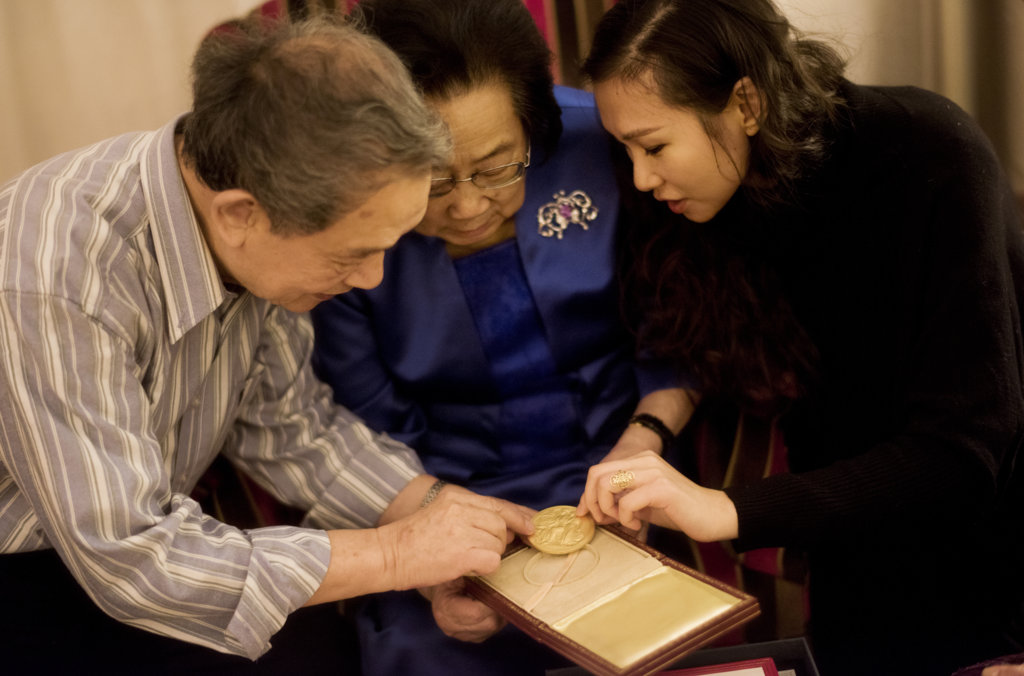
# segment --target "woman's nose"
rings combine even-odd
[[[650,191],[657,187],[662,182],[659,176],[644,159],[634,160],[633,165],[634,183],[637,189],[644,192]]]
[[[483,190],[470,182],[458,183],[449,196],[450,202],[448,208],[448,212],[451,217],[462,220],[468,219],[478,216],[487,210],[489,201]]]

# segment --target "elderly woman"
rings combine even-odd
[[[614,261],[619,204],[609,159],[609,146],[589,94],[553,85],[548,48],[521,0],[364,0],[356,8],[368,27],[401,56],[429,102],[441,113],[454,139],[454,153],[447,164],[436,167],[425,219],[387,255],[382,283],[371,291],[357,290],[326,303],[313,314],[316,331],[315,366],[341,401],[375,427],[413,446],[431,474],[474,490],[538,508],[578,502],[589,466],[609,455],[629,455],[647,449],[660,450],[673,433],[657,421],[666,416],[683,423],[691,408],[686,398],[653,370],[638,379],[630,337],[620,323]],[[415,592],[374,597],[366,603],[358,620],[366,673],[540,673],[551,664],[549,652],[510,626],[478,645],[449,637],[481,641],[501,626],[491,611],[460,593],[458,585],[426,591],[442,631],[433,621],[430,602]]]

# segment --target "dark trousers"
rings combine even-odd
[[[11,676],[59,674],[148,674],[270,675],[275,674],[359,674],[359,657],[352,627],[332,603],[301,609],[292,614],[281,631],[271,639],[272,649],[255,662],[125,625],[107,616],[89,599],[53,550],[18,554],[0,554],[0,672]]]

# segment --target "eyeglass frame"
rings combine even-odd
[[[476,171],[466,178],[457,179],[452,176],[441,178],[432,178],[429,198],[438,198],[446,196],[453,192],[459,183],[471,182],[476,187],[483,190],[497,190],[513,185],[525,177],[526,169],[530,168],[531,155],[530,148],[527,147],[524,161],[512,162]],[[519,165],[516,176],[505,183],[494,186],[483,186],[476,183],[475,179],[482,174]],[[442,193],[434,194],[434,185],[450,184],[450,189]]]

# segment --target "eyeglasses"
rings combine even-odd
[[[432,179],[429,197],[433,198],[443,196],[452,192],[458,183],[470,182],[477,187],[483,189],[497,189],[509,186],[521,180],[530,164],[530,152],[527,148],[525,160],[521,162],[514,162],[475,172],[467,178],[457,179],[453,177],[439,178]]]

